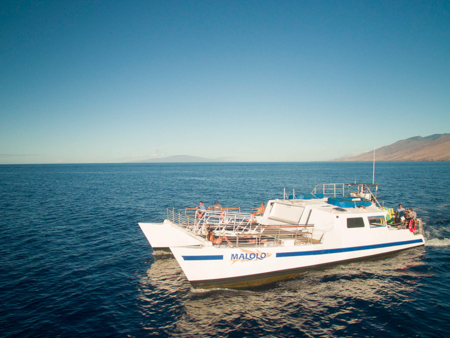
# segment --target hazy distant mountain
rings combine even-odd
[[[450,161],[450,134],[437,134],[425,137],[418,136],[396,142],[392,144],[375,150],[376,157],[376,161]],[[334,161],[373,161],[373,150],[365,153],[355,156],[338,159]]]
[[[181,155],[175,155],[177,156],[172,156],[161,158],[155,158],[144,160],[134,162],[137,163],[135,162],[143,163],[175,163],[186,162],[184,163],[191,162],[222,162],[222,160],[205,158],[193,156]]]

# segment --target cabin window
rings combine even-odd
[[[347,228],[364,228],[365,225],[364,222],[363,218],[359,217],[357,218],[347,218]]]
[[[373,217],[368,217],[369,223],[371,228],[379,227],[383,227],[386,225],[385,218],[384,216],[371,216]]]

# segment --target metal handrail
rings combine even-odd
[[[225,236],[237,247],[272,245],[280,245],[284,240],[291,239],[295,241],[304,240],[308,243],[312,243],[312,238],[314,227],[312,224],[291,226],[285,225],[274,225],[268,226],[260,224],[254,224],[250,213],[220,212],[207,211],[203,217],[199,220],[195,214],[188,213],[186,210],[177,210],[173,208],[171,210],[167,209],[168,219],[172,222],[183,228],[194,235],[201,236],[206,234],[206,227],[209,226],[213,231],[216,236]]]
[[[345,183],[322,183],[315,186],[311,193],[312,194],[322,194],[325,196],[330,196],[334,197],[341,196],[345,196]],[[318,187],[319,188],[322,187],[322,192],[318,191]]]
[[[361,196],[362,191],[364,187],[364,193],[370,195],[370,200],[372,201],[381,208],[382,207],[380,203],[377,198],[378,184],[364,183],[318,183],[310,193],[315,196],[322,193],[323,197],[353,196],[350,194],[355,192],[351,190],[351,187],[358,187],[358,193],[357,195]],[[290,199],[286,194],[286,189],[284,189],[284,194],[283,199]],[[295,189],[293,189],[293,199],[296,199],[295,194]],[[375,193],[369,188],[375,186]],[[346,187],[349,189],[346,191]]]

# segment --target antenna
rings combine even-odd
[[[375,177],[375,148],[374,146],[373,159],[373,183],[374,185]]]

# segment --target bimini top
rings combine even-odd
[[[328,198],[328,203],[342,208],[364,207],[369,207],[373,204],[372,203],[371,201],[363,198],[357,197],[332,197]]]
[[[322,193],[320,194],[301,194],[291,195],[290,194],[289,199],[302,199],[306,200],[313,199],[320,199],[324,198],[324,194]]]

